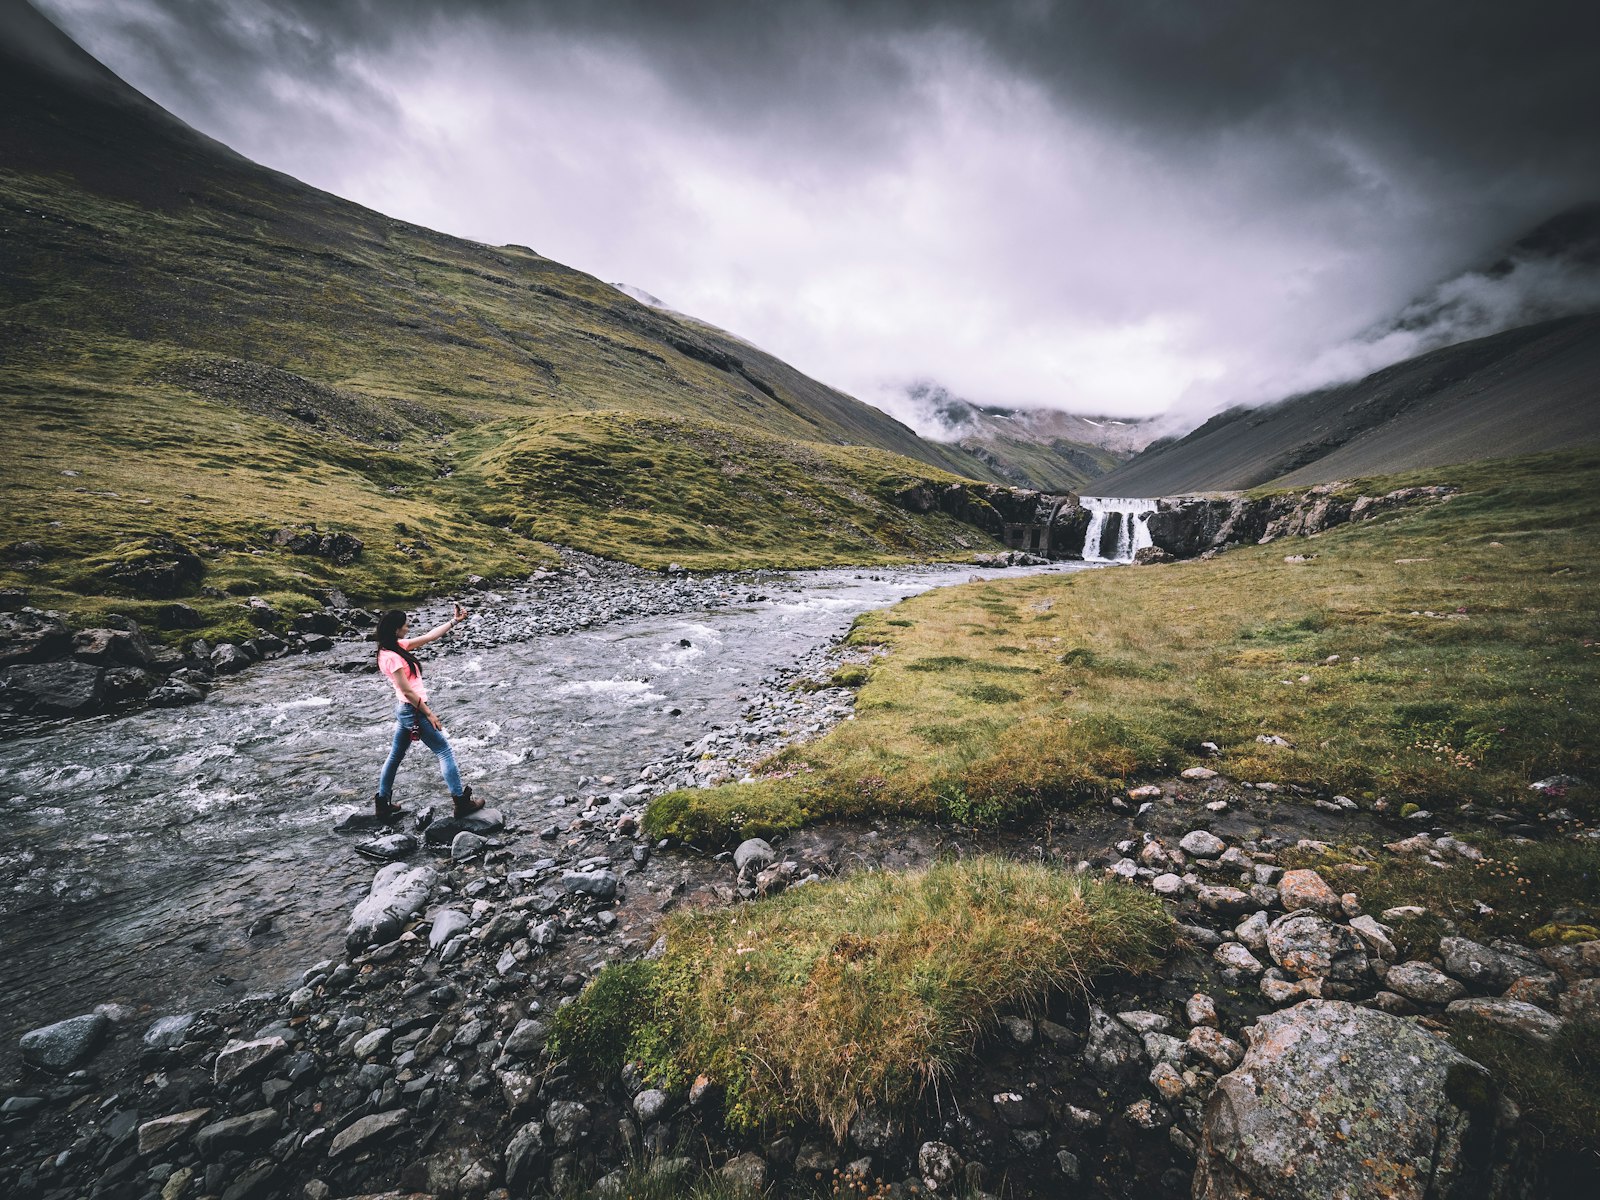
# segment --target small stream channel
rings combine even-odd
[[[182,1011],[288,985],[311,962],[338,952],[350,909],[366,889],[375,870],[333,826],[345,815],[367,809],[392,728],[392,693],[375,674],[333,669],[369,651],[345,645],[330,654],[265,663],[225,682],[199,706],[46,726],[0,745],[0,801],[9,833],[0,852],[1,1059],[9,1066],[22,1031],[110,1002],[144,1013]],[[730,726],[779,670],[844,632],[857,614],[973,577],[965,566],[765,575],[754,588],[737,576],[700,593],[717,600],[685,611],[582,627],[569,608],[584,603],[582,586],[553,594],[529,588],[485,596],[461,633],[423,651],[433,703],[444,718],[466,779],[521,832],[540,827],[575,798],[624,791],[645,766],[673,758],[709,731]],[[402,767],[395,798],[410,809],[447,803],[433,757],[418,745]],[[423,608],[412,624],[420,630],[440,613]],[[571,630],[551,635],[553,605],[569,605],[554,623]]]

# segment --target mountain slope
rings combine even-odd
[[[647,562],[729,566],[758,562],[858,561],[946,552],[987,540],[938,517],[911,517],[886,499],[906,479],[999,478],[960,449],[926,443],[905,426],[718,330],[638,303],[610,285],[518,246],[488,247],[390,219],[252,163],[177,121],[93,61],[25,3],[0,4],[0,402],[4,407],[0,580],[66,603],[109,590],[124,560],[148,554],[150,539],[170,535],[203,559],[213,593],[306,592],[336,579],[353,594],[399,596],[443,586],[466,575],[518,572],[546,553],[536,540],[583,534],[584,548]],[[528,471],[507,471],[500,449],[544,438],[575,463],[610,455],[636,472],[623,490],[581,491]],[[314,524],[359,536],[366,549],[353,567],[288,555],[272,544],[277,530]],[[705,445],[761,445],[750,469],[728,472]],[[786,505],[809,516],[778,532],[764,516]]]
[[[1176,442],[1153,448],[1096,482],[1107,495],[1165,495],[1199,491],[1244,489],[1262,485],[1298,486],[1344,478],[1554,450],[1600,439],[1600,315],[1558,318],[1450,346],[1395,364],[1358,381],[1291,398],[1274,407],[1223,413]]]
[[[904,403],[911,405],[914,426],[986,463],[1009,484],[1051,492],[1077,492],[1148,444],[1154,435],[1145,423],[1135,420],[1085,417],[1053,409],[1017,409],[971,403],[933,382],[923,381],[906,388]]]

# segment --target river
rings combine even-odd
[[[248,993],[282,990],[316,959],[338,955],[350,909],[365,891],[375,870],[333,826],[346,814],[367,810],[392,729],[392,693],[375,674],[334,669],[370,652],[348,644],[330,653],[270,661],[224,681],[199,705],[44,726],[0,744],[0,798],[9,835],[0,849],[0,1010],[6,1014],[0,1062],[14,1064],[16,1040],[27,1029],[108,1003],[148,1016],[207,1007]],[[854,616],[935,587],[964,582],[974,571],[964,566],[805,572],[709,578],[692,593],[708,599],[679,611],[584,626],[584,585],[490,593],[461,633],[422,651],[433,704],[445,721],[465,777],[522,834],[579,798],[626,789],[649,764],[670,760],[711,730],[730,727],[777,673],[846,631]],[[417,745],[402,768],[394,796],[407,808],[447,805],[434,757]],[[442,613],[437,604],[418,613],[417,630]]]

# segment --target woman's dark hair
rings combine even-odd
[[[420,663],[413,653],[399,644],[398,631],[407,621],[407,613],[403,610],[394,609],[384,612],[380,618],[377,627],[377,642],[380,650],[389,650],[398,654],[408,663],[411,674],[415,677],[420,677]]]

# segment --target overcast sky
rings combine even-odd
[[[391,215],[489,243],[517,242],[609,281],[629,283],[751,340],[817,377],[887,407],[897,387],[925,378],[977,402],[1134,416],[1179,411],[1194,419],[1229,402],[1263,400],[1398,356],[1410,343],[1369,346],[1360,336],[1425,291],[1557,211],[1600,195],[1600,6],[1590,3],[1369,0],[1027,0],[947,3],[882,0],[37,0],[39,7],[113,70],[186,121],[256,160]]]

